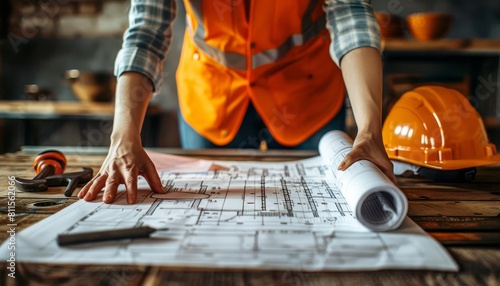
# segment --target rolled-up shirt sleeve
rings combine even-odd
[[[331,39],[330,54],[335,63],[340,66],[340,62],[343,56],[352,50],[361,47],[373,47],[381,51],[381,40],[379,27],[372,8],[370,0],[325,0],[324,8],[327,18],[327,27],[330,33]]]
[[[160,89],[163,79],[163,64],[170,46],[173,30],[173,24],[176,14],[176,4],[175,0],[131,0],[131,5],[129,13],[129,28],[124,32],[122,48],[119,51],[115,59],[114,74],[118,77],[123,73],[129,71],[139,72],[147,77],[151,80],[155,94]]]

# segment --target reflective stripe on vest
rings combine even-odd
[[[302,45],[319,34],[326,27],[326,17],[324,13],[316,22],[312,23],[312,13],[319,0],[311,0],[302,19],[302,33],[292,35],[288,38],[277,48],[266,50],[256,54],[252,55],[252,70],[263,65],[275,62],[289,52],[294,47]],[[205,38],[205,28],[203,27],[202,8],[202,0],[192,0],[190,1],[194,14],[198,21],[198,25],[194,34],[193,39],[198,48],[210,57],[222,65],[232,69],[243,70],[247,70],[246,55],[232,52],[228,52],[220,50],[206,43]]]

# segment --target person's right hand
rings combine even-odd
[[[137,195],[137,183],[139,174],[144,177],[153,191],[159,193],[165,193],[165,191],[154,165],[141,145],[141,144],[133,140],[126,140],[111,145],[109,152],[100,170],[93,179],[84,186],[78,194],[78,198],[88,201],[93,201],[104,188],[103,202],[108,203],[112,203],[116,197],[117,189],[120,184],[125,184],[127,195],[127,200],[129,204],[135,203]]]
[[[137,183],[139,174],[144,177],[154,192],[165,193],[155,167],[142,146],[141,139],[141,129],[147,109],[148,104],[152,96],[153,88],[152,83],[148,77],[136,72],[125,72],[118,77],[115,101],[115,106],[110,148],[101,168],[94,178],[85,185],[78,194],[79,198],[88,201],[93,201],[104,188],[103,202],[112,203],[116,197],[118,186],[124,183],[127,194],[127,200],[129,204],[135,203],[137,195]]]

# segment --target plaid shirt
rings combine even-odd
[[[176,5],[175,0],[131,0],[131,7],[129,15],[129,27],[125,33],[122,47],[117,56],[115,63],[115,75],[118,76],[127,71],[135,71],[145,75],[152,81],[154,90],[158,91],[162,83],[162,78],[163,63],[171,43],[173,21],[176,16]],[[341,58],[350,51],[359,47],[367,46],[376,48],[380,50],[380,34],[378,25],[373,13],[370,0],[325,0],[324,8],[327,18],[327,26],[332,40],[330,48],[330,53],[335,63],[339,65]]]

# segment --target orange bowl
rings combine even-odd
[[[403,22],[399,16],[391,14],[387,12],[383,12],[377,11],[375,14],[380,30],[381,35],[383,39],[395,38],[399,38],[403,37],[404,33]]]
[[[445,36],[449,30],[451,26],[453,18],[450,14],[430,12],[424,13],[417,13],[411,14],[406,17],[406,21],[407,27],[409,31],[415,39],[425,41],[439,39]]]

